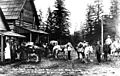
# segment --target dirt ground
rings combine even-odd
[[[54,59],[46,58],[42,58],[42,61],[39,63],[23,63],[19,62],[10,64],[4,66],[0,66],[0,76],[120,76],[120,57],[118,56],[112,56],[110,60],[106,62],[104,61],[100,62],[102,63],[97,63],[97,61],[95,57],[95,55],[92,59],[92,61],[85,63],[84,63],[80,60],[77,59],[77,57],[76,53],[72,53],[72,60],[60,59]]]

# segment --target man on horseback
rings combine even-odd
[[[103,47],[104,57],[104,58],[106,62],[108,58],[108,54],[111,54],[111,50],[112,38],[111,40],[110,35],[108,35],[106,41],[105,39],[105,43]]]
[[[119,54],[120,50],[120,43],[119,38],[116,37],[111,45],[111,53],[112,55],[116,53]]]

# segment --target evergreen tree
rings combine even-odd
[[[69,21],[68,16],[69,18],[69,13],[67,9],[66,9],[64,5],[64,1],[62,0],[56,0],[55,4],[55,8],[56,8],[53,12],[53,22],[52,26],[54,27],[54,35],[55,39],[59,40],[61,42],[62,39],[64,39],[64,41],[68,39],[69,37],[69,31],[68,27],[69,29],[69,24],[68,19]]]
[[[95,3],[96,14],[96,18],[93,24],[95,29],[94,28],[94,33],[93,38],[94,36],[95,40],[100,40],[101,38],[101,17],[102,19],[101,15],[103,12],[102,8],[103,6],[101,1],[99,0],[97,0],[93,3]]]
[[[94,29],[95,29],[93,24],[96,18],[95,8],[94,5],[88,5],[87,13],[86,17],[87,15],[87,21],[86,19],[87,23],[86,26],[87,24],[85,32],[86,31],[87,31],[86,38],[85,39],[91,43],[92,42],[93,42]]]
[[[44,24],[42,15],[42,11],[40,9],[39,11],[39,15],[38,15],[40,26],[39,24],[39,29],[44,31],[45,27],[44,29]]]
[[[46,23],[46,30],[45,31],[49,33],[49,39],[52,40],[51,38],[53,31],[52,24],[53,26],[53,13],[50,8],[49,6],[48,11],[48,15]]]
[[[87,30],[86,39],[88,41],[91,43],[93,43],[93,42],[101,39],[101,18],[100,17],[103,12],[102,9],[102,4],[99,0],[95,0],[94,5],[88,5],[88,7],[87,11],[88,9],[87,14],[87,21],[86,19],[87,23],[86,30]]]
[[[113,17],[114,18],[118,17],[119,9],[119,1],[117,0],[111,0],[111,2],[110,13]]]
[[[118,8],[120,8],[119,4],[120,6],[120,1],[118,0],[111,0],[110,14],[112,17],[111,22],[110,20],[111,24],[111,27],[113,27],[112,32],[113,30],[114,35],[118,33],[119,31],[120,30],[116,28],[119,28],[117,27],[119,22],[119,13],[120,9]]]

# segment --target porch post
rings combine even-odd
[[[49,34],[48,36],[48,44],[49,42]]]
[[[32,32],[30,32],[30,42],[32,42]]]
[[[1,35],[1,62],[5,61],[4,60],[4,50],[2,49],[4,49],[3,45],[4,47],[3,40],[4,42],[3,37],[3,35]]]
[[[38,43],[40,43],[40,35],[38,33]]]

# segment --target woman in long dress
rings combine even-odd
[[[6,42],[5,55],[5,59],[11,59],[11,57],[10,46],[9,42]]]

